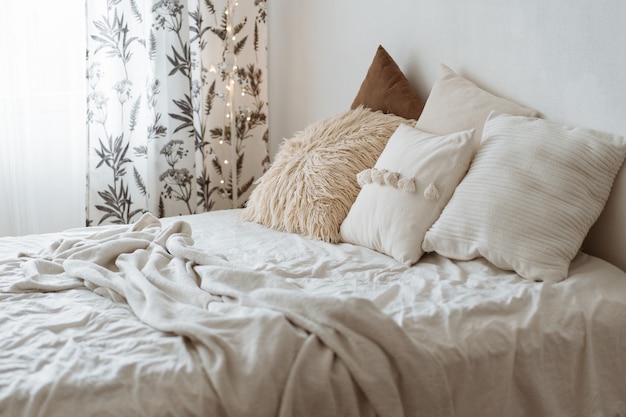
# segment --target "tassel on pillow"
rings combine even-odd
[[[401,189],[406,192],[415,194],[417,191],[417,185],[414,178],[403,178],[398,181],[398,188]]]
[[[357,174],[357,183],[362,187],[367,184],[371,184],[372,182],[372,171],[371,169],[367,169],[362,171]]]
[[[385,183],[392,187],[397,188],[398,188],[398,183],[400,176],[401,175],[397,172],[391,172],[387,171],[384,175]]]
[[[372,171],[371,169],[371,174],[372,182],[377,184],[384,185],[385,183],[384,175],[382,171],[381,170],[373,169]]]
[[[415,178],[408,178],[397,172],[393,172],[386,169],[371,168],[362,171],[357,174],[357,182],[361,187],[373,183],[381,185],[387,185],[402,191],[413,194],[418,194],[419,180]],[[432,182],[424,189],[423,193],[424,197],[428,200],[434,201],[440,198],[439,190],[437,188]]]
[[[440,195],[438,190],[436,186],[432,183],[427,186],[424,192],[424,197],[428,200],[435,201],[439,199]]]

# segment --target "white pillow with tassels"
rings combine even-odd
[[[475,152],[475,143],[471,140],[474,129],[443,136],[429,134],[402,123],[392,136],[373,168],[362,171],[356,176],[361,189],[340,229],[342,241],[370,248],[390,256],[402,263],[412,266],[423,254],[421,247],[424,234],[436,220],[466,172]]]

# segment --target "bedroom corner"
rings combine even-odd
[[[58,2],[8,2],[0,17],[2,50],[0,98],[0,229],[0,284],[0,417],[135,416],[225,417],[414,416],[443,417],[626,417],[626,70],[626,2],[615,0],[500,1],[422,0],[72,0],[73,14],[54,15]],[[66,229],[43,234],[43,226]],[[66,65],[53,59],[73,56]]]

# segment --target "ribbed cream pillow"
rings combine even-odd
[[[520,105],[512,101],[495,95],[479,87],[468,79],[457,75],[452,69],[441,63],[438,78],[432,88],[421,115],[414,127],[424,131],[441,135],[475,128],[474,136],[477,142],[481,139],[484,124],[491,111],[496,111],[513,115],[535,117],[539,114],[534,110]]]
[[[336,243],[340,241],[340,226],[360,191],[355,175],[365,169],[373,166],[393,133],[401,123],[412,123],[416,121],[359,107],[358,108],[312,124],[292,138],[283,142],[271,167],[259,180],[258,185],[252,193],[242,214],[242,219],[255,222],[273,229],[301,234],[306,237]]]
[[[622,137],[579,127],[572,127],[541,119],[494,113],[489,116],[485,125],[481,145],[465,177],[461,182],[439,218],[425,236],[422,249],[427,252],[434,251],[446,257],[464,260],[482,256],[500,268],[515,271],[524,278],[536,280],[559,281],[567,277],[570,263],[578,251],[589,229],[600,214],[608,197],[613,181],[626,155],[626,140]]]
[[[475,143],[472,139],[472,130],[437,137],[402,123],[391,137],[374,168],[363,171],[357,177],[362,189],[341,226],[342,241],[370,248],[386,254],[407,265],[413,265],[423,254],[421,247],[424,234],[438,217],[467,170],[475,151]]]

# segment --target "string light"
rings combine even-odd
[[[233,208],[238,206],[237,162],[231,164],[231,161],[237,161],[238,155],[238,120],[251,121],[250,108],[240,106],[235,110],[235,98],[240,95],[235,93],[238,87],[242,98],[249,93],[247,80],[240,76],[234,51],[237,34],[233,33],[235,9],[239,4],[238,0],[234,2],[227,1],[226,8],[224,12],[225,20],[226,35],[224,39],[225,43],[225,50],[221,63],[209,65],[209,73],[220,73],[225,83],[223,92],[216,92],[216,97],[224,103],[224,121],[225,125],[222,131],[222,136],[217,143],[222,146],[218,152],[222,157],[227,154],[230,146],[230,155],[228,159],[224,158],[222,163],[231,167],[230,171],[225,169],[220,173],[222,177],[219,181],[221,194],[224,198],[231,198]],[[218,159],[217,153],[214,158]],[[230,174],[230,181],[227,179]]]

